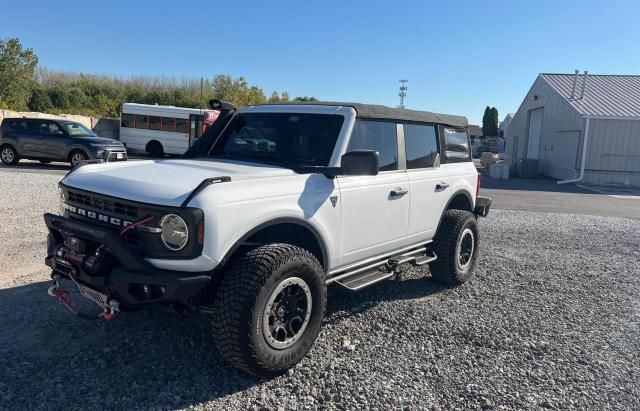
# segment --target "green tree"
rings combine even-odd
[[[273,91],[270,96],[268,101],[271,103],[276,103],[281,101],[281,98],[277,91]]]
[[[0,105],[15,110],[26,110],[31,96],[34,83],[33,79],[35,70],[38,60],[32,49],[24,49],[17,38],[11,38],[4,40],[0,38]]]
[[[61,111],[69,109],[69,96],[68,89],[62,84],[56,84],[54,87],[48,90],[48,94],[53,106],[56,111]]]
[[[299,96],[294,98],[294,101],[318,101],[318,99],[314,97],[310,96],[305,96],[301,97]]]
[[[482,122],[482,127],[483,135],[491,137],[498,135],[498,112],[496,108],[487,106],[484,112]]]
[[[30,111],[41,112],[48,112],[53,109],[53,105],[46,91],[42,87],[38,87],[33,90],[32,94],[28,103],[28,108]]]

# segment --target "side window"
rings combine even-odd
[[[148,116],[144,115],[136,115],[135,120],[135,128],[140,129],[148,129]]]
[[[123,113],[121,116],[121,127],[126,127],[133,128],[134,126],[134,116],[133,114]]]
[[[376,150],[379,154],[379,171],[398,170],[398,164],[397,133],[395,123],[377,121],[357,120],[354,127],[348,146],[347,151],[351,151],[361,149]]]
[[[176,119],[176,132],[188,134],[189,132],[189,120],[187,119]]]
[[[404,124],[404,134],[406,154],[407,169],[429,168],[434,166],[435,161],[438,154],[438,145],[436,135],[435,127],[430,125]]]
[[[7,124],[7,130],[12,132],[23,133],[27,132],[28,127],[26,121],[13,121]]]
[[[469,140],[466,131],[463,129],[458,129],[443,127],[443,135],[446,148],[446,157],[449,159],[470,159]]]
[[[162,130],[164,131],[168,131],[172,132],[175,131],[175,119],[173,118],[163,117],[162,120]]]
[[[149,118],[149,129],[154,130],[160,130],[161,128],[161,117],[151,116]]]
[[[62,135],[63,133],[62,129],[59,127],[57,123],[49,121],[43,121],[39,122],[39,133],[43,135]]]

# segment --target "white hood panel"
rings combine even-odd
[[[90,165],[86,165],[71,173],[63,179],[62,183],[68,186],[88,191],[125,199],[152,204],[172,206],[180,206],[191,192],[195,188],[206,178],[228,176],[235,181],[292,175],[296,174],[291,170],[274,166],[240,162],[231,162],[223,160],[212,161],[206,160],[149,160],[139,161],[134,160],[125,162]]]

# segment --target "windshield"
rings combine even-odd
[[[291,168],[301,167],[328,166],[336,142],[344,120],[344,116],[328,114],[283,113],[241,113],[234,118],[225,132],[218,140],[209,152],[209,156],[280,165]]]
[[[96,135],[87,127],[79,123],[64,122],[63,125],[65,129],[70,136],[95,137]]]

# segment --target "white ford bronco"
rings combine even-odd
[[[52,270],[53,283],[48,292],[77,314],[63,280],[70,280],[83,296],[99,304],[102,318],[111,319],[119,312],[150,304],[162,304],[211,314],[216,345],[230,363],[250,373],[267,376],[281,373],[305,357],[318,334],[326,307],[326,286],[334,283],[355,291],[392,277],[400,264],[428,265],[433,279],[452,286],[467,281],[477,262],[479,241],[477,216],[486,216],[492,200],[478,196],[479,176],[472,161],[465,117],[352,103],[270,104],[239,108],[213,99],[210,104],[221,114],[181,159],[152,160],[83,165],[74,169],[60,181],[61,213],[43,216],[49,231],[46,263]]]

